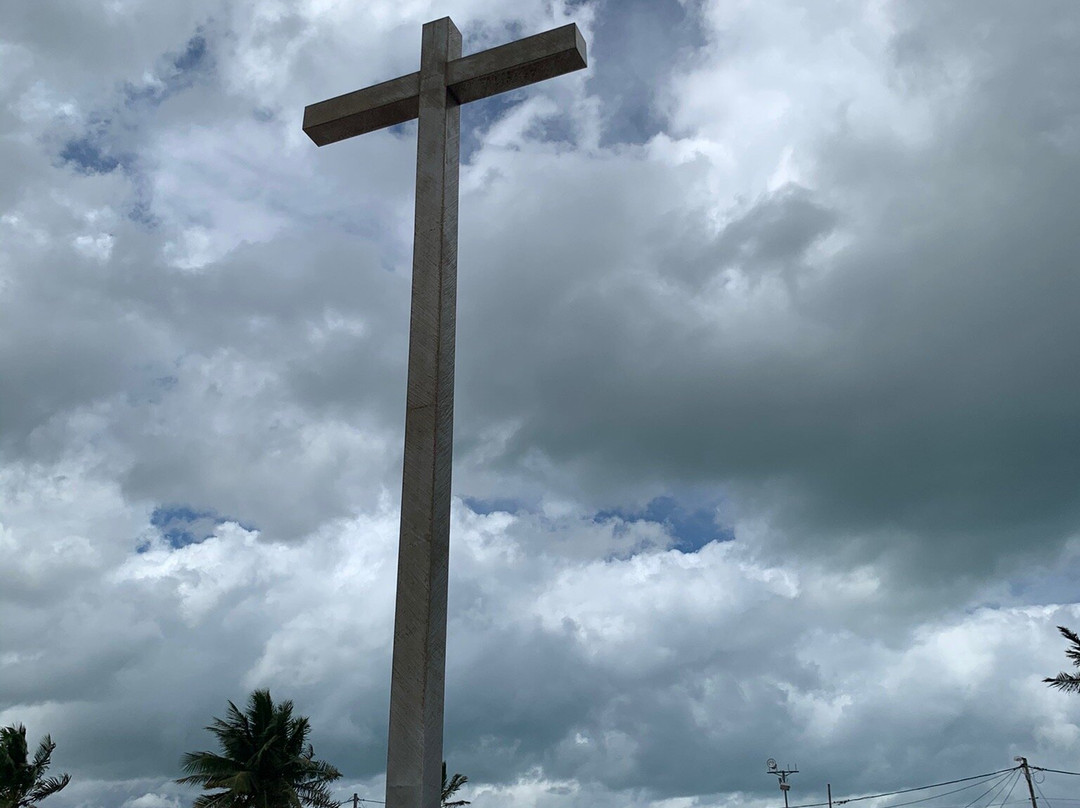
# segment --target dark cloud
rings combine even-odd
[[[734,266],[748,273],[762,273],[805,261],[806,252],[815,242],[829,234],[837,224],[837,215],[814,199],[812,191],[795,185],[788,185],[760,199],[745,212],[726,225],[710,257],[714,269]]]
[[[522,198],[504,221],[518,242],[513,258],[485,248],[484,288],[466,289],[484,298],[462,317],[462,389],[486,422],[507,422],[510,433],[498,458],[504,473],[524,470],[538,453],[603,503],[621,485],[656,490],[677,480],[719,486],[749,509],[765,507],[790,535],[818,543],[873,538],[855,558],[907,551],[887,538],[901,535],[916,569],[925,545],[935,546],[935,568],[943,574],[986,572],[1013,550],[1050,552],[1076,530],[1079,436],[1070,414],[1080,405],[1072,349],[1080,337],[1072,311],[1079,291],[1071,257],[1080,247],[1068,213],[1078,205],[1069,121],[1076,117],[1075,54],[1061,36],[1044,43],[1026,33],[1047,24],[1027,21],[1016,41],[1004,23],[987,23],[994,36],[1009,39],[1009,58],[969,33],[981,25],[937,26],[930,17],[896,39],[901,76],[917,71],[911,37],[934,37],[936,58],[962,60],[972,72],[948,104],[934,102],[931,130],[919,145],[843,129],[821,141],[814,189],[791,185],[729,212],[730,221],[711,236],[707,227],[678,232],[696,243],[671,242],[660,229],[678,217],[656,217],[655,209],[672,204],[690,221],[703,221],[701,210],[676,199],[686,168],[649,183],[652,208],[636,207],[633,175],[592,177],[588,196],[574,201],[604,214],[588,221],[533,208]],[[738,333],[725,321],[738,300],[756,295],[776,306]],[[677,284],[694,268],[711,293],[707,305]],[[513,188],[542,182],[541,173],[521,165]],[[544,216],[552,237],[531,236],[528,220]],[[1013,103],[1026,86],[1036,87],[1040,101]],[[931,95],[935,84],[909,92]],[[573,183],[568,165],[560,183]],[[478,335],[499,332],[496,342]]]

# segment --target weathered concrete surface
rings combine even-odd
[[[583,68],[587,64],[586,45],[576,25],[571,24],[449,62],[446,69],[446,85],[460,104],[519,88]],[[305,107],[303,129],[316,144],[320,146],[417,118],[419,106],[420,71],[339,96]]]
[[[401,520],[391,692],[386,808],[436,808],[440,805],[453,414],[460,107],[446,90],[446,62],[461,55],[461,35],[448,17],[424,25],[421,58],[412,296]]]
[[[441,785],[453,413],[460,104],[586,67],[586,45],[574,24],[462,58],[460,33],[448,17],[424,24],[420,71],[315,104],[305,108],[304,131],[319,146],[419,117],[411,315],[400,536],[391,692],[386,801],[388,808],[439,808]]]
[[[325,145],[382,128],[399,124],[417,117],[419,110],[420,71],[307,106],[304,113],[303,130],[318,146]]]
[[[452,94],[463,104],[496,94],[509,91],[586,67],[586,45],[575,24],[571,24],[459,59],[449,64],[447,70],[447,84]]]

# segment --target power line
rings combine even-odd
[[[1002,808],[1007,802],[1011,796],[1014,789],[1019,780],[1020,775],[1018,771],[1013,779],[1013,783],[1001,804]]]
[[[1002,808],[1003,805],[1025,805],[1030,808],[1030,802],[1026,799],[1015,799],[1005,803],[998,803],[992,808]],[[966,805],[956,804],[950,805],[935,805],[935,808],[968,808]],[[989,806],[983,806],[983,808],[989,808]]]
[[[1052,808],[1051,804],[1042,791],[1038,783],[1035,783],[1034,786],[1035,787],[1047,808]]]
[[[964,808],[970,808],[981,799],[991,792],[1000,792],[1004,791],[1004,787],[1009,783],[1010,775],[1004,775],[999,778],[985,791],[973,799]],[[998,795],[996,794],[985,801],[987,806],[994,802]],[[1017,772],[1013,771],[1011,777],[1020,777]]]
[[[1011,776],[1007,774],[1002,777],[997,779],[991,787],[968,803],[964,808],[970,808],[985,796],[991,792],[1004,790],[1004,788]],[[998,794],[994,794],[987,803],[988,807],[993,802]],[[1013,772],[1012,776],[1018,780],[1019,776],[1019,772]]]
[[[1074,776],[1080,776],[1080,772],[1076,772],[1053,769],[1046,768],[1034,766],[1029,766],[1031,769],[1040,771],[1056,773]]]
[[[1020,767],[1014,767],[1007,769],[999,770],[994,772],[956,779],[949,781],[877,794],[868,795],[840,800],[834,800],[833,805],[841,805],[847,803],[925,790],[975,780],[984,780],[997,775],[1016,770]],[[792,808],[816,808],[823,803],[812,805],[793,806]]]
[[[848,803],[893,796],[978,780],[985,782],[998,775],[1020,772],[1022,765],[1010,768],[937,783],[833,801],[830,805],[839,806]],[[968,786],[917,800],[891,804],[883,808],[899,808],[958,793],[981,784],[973,783]],[[989,793],[999,788],[1003,789],[1009,778],[1001,777],[989,789],[961,808],[969,808]],[[338,803],[339,807],[351,802],[385,805],[385,801],[354,796]],[[1080,776],[1080,772],[1053,769],[1029,765],[1030,770],[1074,776]],[[830,802],[798,804],[789,808],[825,808]],[[1011,786],[1000,806],[1006,805],[1019,779],[1018,777],[1013,778]],[[1067,802],[1080,802],[1080,799],[1055,797],[1055,800]],[[1040,795],[1049,804],[1049,799],[1038,789]]]
[[[1023,765],[1012,768],[921,786],[831,801],[833,802],[801,803],[789,808],[825,808],[829,806],[838,806],[848,803],[880,798],[931,789],[966,782],[977,781],[986,782],[991,778],[1012,772],[1018,775],[1011,780],[1006,776],[995,781],[992,787],[966,806],[957,806],[957,808],[969,808],[976,802],[997,789],[1003,790],[1008,784],[1009,790],[999,805],[1011,804],[1009,800],[1019,780],[1019,772],[1023,769]],[[908,802],[891,804],[884,808],[898,808],[950,795],[978,785],[978,782],[970,786],[922,799]],[[1040,767],[1028,764],[1029,769],[1043,772],[1061,774],[1071,776],[1080,776],[1080,772]],[[1080,802],[1080,799],[1055,797],[1057,802]],[[996,795],[990,798],[988,805],[995,803]],[[1049,799],[1038,789],[1039,794],[1049,803]]]
[[[891,803],[883,808],[899,808],[938,799],[942,797],[958,793],[984,784],[988,780],[984,779],[977,782],[973,782],[956,789],[905,802],[897,803]],[[1007,779],[1007,773],[1001,777],[997,778],[992,786],[963,808],[970,808],[971,805],[981,799],[996,788],[1002,782]],[[922,790],[930,787],[921,787]],[[920,789],[911,789],[911,791]],[[1008,772],[1013,770],[1005,770]]]
[[[997,803],[993,808],[1002,808],[1003,805],[1025,805],[1030,808],[1030,803],[1028,799],[1015,799],[1005,803]],[[967,806],[956,804],[952,805],[936,805],[935,808],[967,808]],[[989,806],[983,806],[983,808],[989,808]]]

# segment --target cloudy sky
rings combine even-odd
[[[40,0],[4,4],[0,34],[0,718],[57,741],[53,767],[74,777],[50,807],[181,808],[195,795],[175,784],[182,752],[213,747],[204,725],[259,686],[311,717],[316,753],[344,771],[335,795],[383,798],[408,326],[415,123],[317,149],[300,130],[304,105],[418,69],[421,24],[451,14],[470,53],[574,20],[589,43],[589,69],[463,109],[457,384],[445,754],[477,808],[775,807],[780,797],[765,758],[797,765],[791,804],[895,789],[1007,768],[1020,753],[1045,768],[1080,769],[1080,698],[1050,691],[1039,680],[1068,666],[1056,624],[1080,626],[1080,84],[1080,9],[1074,1],[677,0],[395,0]],[[1075,778],[1045,776],[1046,797],[1075,795]]]

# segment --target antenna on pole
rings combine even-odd
[[[787,776],[798,772],[797,766],[790,769],[784,768],[780,768],[774,758],[770,758],[766,761],[767,773],[777,776],[780,789],[784,796],[784,802],[785,808],[788,808],[788,792],[791,787],[787,780]]]

